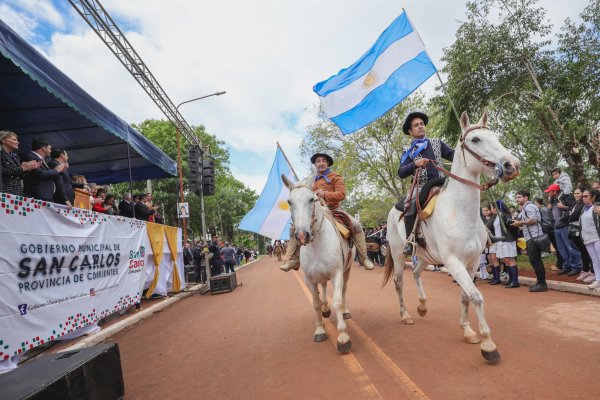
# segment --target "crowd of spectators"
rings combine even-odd
[[[199,239],[192,248],[191,242],[184,243],[184,265],[194,270],[196,282],[206,283],[207,279],[207,275],[204,266],[205,260],[208,260],[211,276],[216,276],[225,273],[231,273],[235,272],[235,267],[255,260],[258,255],[258,250],[251,248],[238,246],[227,241],[223,242],[218,235],[213,235],[211,241],[207,243]]]
[[[506,276],[505,287],[510,288],[518,287],[518,268],[514,258],[521,250],[517,244],[521,241],[521,246],[526,253],[536,276],[536,284],[528,289],[532,292],[547,292],[546,271],[542,258],[552,252],[556,253],[556,264],[550,266],[552,273],[566,276],[587,284],[592,291],[600,288],[600,181],[594,181],[591,187],[584,186],[574,187],[570,178],[566,173],[557,168],[552,171],[554,181],[545,189],[546,199],[536,198],[534,203],[530,199],[531,195],[529,190],[519,190],[514,197],[518,207],[508,207],[500,200],[493,204],[482,207],[482,218],[491,236],[502,239],[496,243],[490,244],[480,262],[480,276],[484,279],[489,279],[491,285],[500,285],[502,276]],[[488,277],[488,267],[493,273]]]
[[[1,192],[28,197],[64,205],[69,208],[73,207],[75,196],[75,188],[84,190],[89,193],[91,206],[93,211],[112,215],[118,215],[158,223],[165,223],[157,206],[153,204],[151,194],[146,193],[134,195],[126,192],[118,204],[115,195],[108,192],[108,188],[87,182],[83,175],[71,175],[67,150],[56,148],[52,148],[51,144],[41,138],[32,141],[30,152],[18,156],[19,143],[17,134],[10,131],[0,131],[1,159]]]

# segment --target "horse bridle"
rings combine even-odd
[[[477,129],[488,129],[488,127],[483,125],[474,125],[465,130],[461,135],[460,140],[461,144],[460,145],[465,163],[466,163],[465,151],[469,152],[476,160],[489,167],[493,168],[497,171],[497,175],[486,183],[482,185],[460,177],[443,168],[437,161],[431,159],[433,165],[437,170],[454,179],[460,182],[480,190],[481,191],[485,191],[498,183],[503,174],[502,168],[495,163],[484,158],[473,150],[467,145],[466,138],[469,133]]]
[[[314,239],[314,238],[320,231],[325,217],[323,215],[322,217],[318,229],[315,229],[315,226],[318,221],[317,222],[316,208],[316,204],[315,204],[317,200],[316,199],[313,203],[311,219],[310,227],[311,231],[310,233],[312,238]],[[297,186],[293,186],[290,190],[290,192],[295,189],[304,187],[312,191],[312,190],[308,185],[304,184],[298,184]],[[292,225],[294,222],[292,218],[292,220]]]

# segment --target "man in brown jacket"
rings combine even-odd
[[[317,173],[313,186],[313,190],[316,195],[324,200],[330,210],[341,210],[340,203],[346,198],[346,188],[342,177],[339,173],[332,172],[330,168],[333,163],[333,158],[327,154],[321,153],[316,153],[311,158],[311,163],[315,166]],[[367,256],[365,237],[362,227],[358,221],[348,215],[352,223],[352,227],[353,239],[357,249],[359,261],[367,270],[372,270],[375,266]],[[289,269],[299,269],[300,264],[299,257],[299,246],[293,233],[290,237],[286,258],[288,262],[280,267],[283,271],[289,271]]]

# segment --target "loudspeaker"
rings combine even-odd
[[[236,272],[231,273],[221,274],[210,278],[210,283],[209,285],[211,294],[215,294],[233,291],[237,286]]]
[[[109,343],[83,349],[54,354],[25,364],[10,372],[0,375],[0,399],[68,400],[84,399],[97,400],[121,399],[124,395],[124,385],[118,345],[113,343]]]
[[[190,187],[192,191],[197,191],[201,190],[202,172],[202,153],[201,149],[197,146],[193,146],[188,149],[188,155],[189,175],[188,182]]]

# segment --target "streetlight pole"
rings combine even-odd
[[[177,158],[179,181],[179,195],[181,204],[185,201],[183,189],[182,164],[181,155],[180,132],[177,126],[176,127],[177,153],[178,157]],[[206,240],[206,231],[204,207],[204,200],[202,182],[201,180],[200,202],[201,206],[201,224],[203,240]],[[185,104],[213,96],[219,96],[225,94],[225,90],[211,94],[195,98],[181,102],[176,107],[176,113],[178,113],[179,107]],[[183,218],[184,241],[187,241],[187,218]],[[201,149],[202,153],[205,149]]]

